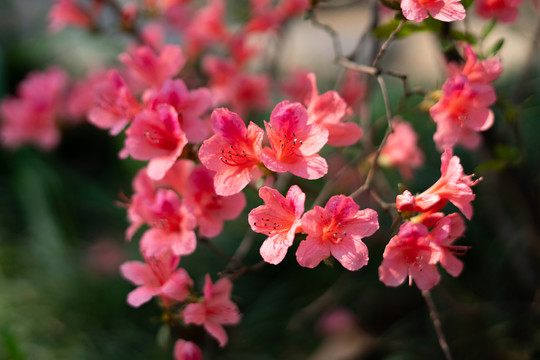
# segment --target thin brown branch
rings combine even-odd
[[[379,62],[382,58],[391,42],[404,25],[406,20],[401,20],[397,27],[392,32],[382,45],[374,60],[372,64],[373,67],[377,67],[377,66]]]
[[[442,325],[436,308],[429,290],[423,290],[422,294],[429,309],[430,317],[432,321],[438,337],[439,343],[443,352],[445,355],[446,360],[451,360],[453,359],[450,352],[447,342],[442,329]]]

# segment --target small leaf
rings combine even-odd
[[[489,49],[487,53],[487,57],[491,57],[497,54],[502,47],[504,43],[504,39],[502,38],[501,38]]]
[[[169,325],[165,324],[163,324],[159,329],[157,333],[156,338],[158,344],[161,348],[165,349],[168,347],[171,333],[170,334],[170,329]]]
[[[475,0],[462,0],[461,3],[464,7],[466,9],[470,7],[474,1]]]
[[[481,34],[481,39],[483,40],[487,38],[487,37],[491,32],[494,28],[497,23],[497,21],[496,20],[492,20],[486,24],[483,28]]]

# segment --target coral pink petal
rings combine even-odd
[[[153,281],[153,275],[148,265],[142,262],[138,261],[128,261],[120,266],[120,269],[122,276],[134,284],[139,286]]]
[[[390,257],[384,259],[378,270],[379,278],[385,285],[395,287],[401,285],[405,280],[407,276],[408,272],[408,267],[404,260],[400,257],[394,258]]]
[[[369,259],[367,246],[363,242],[359,240],[353,240],[353,238],[346,236],[340,243],[336,245],[331,245],[331,252],[334,257],[341,263],[344,268],[351,271],[355,271],[359,269],[367,264]]]
[[[430,9],[430,13],[432,17],[438,20],[446,22],[450,22],[462,20],[465,18],[466,14],[465,8],[463,6],[459,1],[454,1],[450,0],[452,1],[445,2],[444,6],[437,12]]]
[[[310,240],[308,235],[308,239],[301,242],[300,243],[296,253],[297,260],[300,265],[304,267],[313,268],[317,266],[321,261],[327,258],[331,255],[329,247],[321,245],[318,240]]]
[[[437,285],[440,280],[440,276],[435,265],[421,267],[421,271],[415,267],[409,267],[409,274],[413,277],[414,281],[420,290],[430,290],[433,286]]]
[[[276,265],[280,263],[285,257],[287,252],[290,245],[286,245],[283,240],[278,240],[280,236],[274,236],[266,239],[263,243],[260,249],[260,253],[264,261],[268,263]]]
[[[147,302],[154,296],[159,295],[159,288],[153,288],[146,286],[141,286],[132,291],[128,295],[127,300],[128,304],[134,307],[138,307]]]
[[[337,123],[335,124],[325,124],[326,130],[327,128],[329,134],[328,139],[328,145],[341,147],[345,146],[349,146],[354,144],[363,136],[363,131],[358,124],[354,123]]]
[[[185,323],[188,324],[192,323],[197,325],[201,325],[205,322],[206,318],[205,306],[201,303],[193,303],[187,305],[183,312],[183,315]]]
[[[228,342],[228,338],[226,333],[224,329],[220,324],[212,322],[207,321],[204,323],[204,327],[208,333],[218,340],[220,347],[224,347],[227,343]]]

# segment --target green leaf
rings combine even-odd
[[[473,45],[477,44],[477,39],[473,34],[455,30],[451,30],[451,35],[455,40],[459,41],[466,42]]]
[[[487,37],[491,32],[494,28],[497,23],[497,21],[496,20],[492,20],[486,24],[483,28],[481,34],[481,39],[483,40],[487,38]]]
[[[400,20],[394,19],[389,22],[378,27],[372,30],[372,33],[380,39],[385,39],[389,37],[392,32],[396,29],[400,22]],[[400,31],[396,34],[396,38],[402,38],[410,35],[417,32],[424,31],[428,30],[426,26],[422,24],[415,24],[408,22],[402,26]]]
[[[462,0],[461,3],[464,7],[466,9],[470,7],[474,1],[475,0]]]
[[[171,335],[171,333],[169,325],[165,324],[163,324],[159,329],[157,333],[156,338],[158,344],[161,348],[165,349],[168,347]]]
[[[487,57],[491,57],[497,54],[502,47],[504,43],[504,38],[501,38],[489,49],[487,53]]]

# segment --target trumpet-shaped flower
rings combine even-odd
[[[154,296],[160,296],[166,304],[171,300],[182,301],[186,298],[189,293],[189,287],[193,286],[193,281],[185,270],[177,267],[181,257],[173,255],[170,251],[167,251],[149,256],[145,256],[146,263],[138,261],[129,261],[121,265],[120,269],[123,277],[139,287],[128,294],[127,303],[134,307],[138,307],[148,301]]]
[[[428,12],[434,18],[441,21],[448,22],[463,20],[466,15],[465,9],[459,0],[403,0],[401,3],[401,8],[406,19],[417,22],[421,22],[428,17]]]
[[[221,347],[225,346],[228,340],[227,335],[222,325],[234,325],[240,322],[241,316],[235,303],[230,300],[232,289],[232,282],[227,278],[223,278],[212,284],[210,277],[207,273],[203,292],[204,300],[200,302],[187,305],[183,313],[185,322],[188,324],[192,323],[198,325],[203,325],[206,331],[216,339],[217,339]]]
[[[169,105],[162,104],[157,107],[156,111],[150,110],[146,110],[137,115],[129,128],[126,132],[127,137],[125,143],[125,148],[128,154],[135,159],[140,160],[150,160],[147,168],[148,174],[152,179],[158,180],[162,178],[168,170],[172,167],[176,160],[181,154],[187,142],[185,134],[180,127],[177,112]]]
[[[441,280],[436,265],[441,258],[441,252],[438,246],[432,243],[428,236],[428,228],[422,224],[415,224],[411,222],[407,222],[401,226],[397,235],[392,238],[386,247],[383,256],[383,260],[379,268],[379,278],[385,285],[394,287],[401,285],[408,276],[410,286],[413,280],[420,290],[429,290]]]
[[[264,242],[260,249],[260,253],[266,263],[277,264],[281,262],[285,256],[288,249],[293,243],[294,239],[296,233],[301,231],[301,219],[304,209],[305,195],[298,186],[292,185],[284,198],[277,190],[267,187],[262,187],[259,191],[259,196],[264,200],[265,204],[254,209],[249,213],[248,220],[253,231],[267,235],[269,236]]]
[[[402,195],[398,195],[396,202],[397,210],[404,211],[435,212],[439,210],[449,201],[459,209],[467,219],[471,219],[473,211],[470,203],[475,197],[472,191],[471,186],[475,185],[479,180],[475,181],[471,180],[472,175],[467,176],[463,174],[463,169],[457,156],[452,156],[452,149],[448,149],[441,155],[441,178],[433,185],[428,189],[415,197],[407,190]]]
[[[216,236],[222,231],[224,220],[232,220],[237,218],[243,210],[246,204],[245,196],[242,192],[229,196],[221,196],[216,194],[214,184],[214,172],[200,165],[193,169],[188,181],[188,185],[184,193],[184,198],[185,202],[193,211],[197,219],[200,235],[210,238]]]
[[[258,126],[251,122],[247,128],[242,119],[236,114],[224,108],[214,110],[211,116],[212,128],[215,134],[209,139],[205,140],[199,151],[199,157],[202,163],[209,169],[216,172],[214,179],[215,190],[218,195],[227,196],[240,192],[257,174],[257,167],[260,163],[262,149],[261,145],[264,132]]]
[[[377,213],[371,209],[359,210],[359,206],[349,197],[339,195],[331,198],[324,208],[317,206],[305,214],[302,219],[302,230],[308,234],[307,239],[301,242],[296,253],[297,260],[301,266],[312,268],[316,267],[320,262],[331,255],[335,258],[348,270],[355,271],[366,265],[369,259],[367,246],[362,242],[362,238],[372,235],[379,227]]]
[[[327,173],[328,167],[325,159],[317,154],[327,141],[328,131],[323,127],[317,124],[308,124],[308,115],[306,110],[301,104],[284,101],[276,105],[271,114],[269,123],[265,122],[265,126],[271,147],[263,149],[262,160],[267,169],[277,172],[290,172],[297,176],[309,179],[318,179]]]
[[[358,124],[349,122],[342,122],[349,110],[346,101],[335,91],[328,91],[320,96],[316,83],[316,78],[314,73],[309,73],[307,76],[310,82],[311,92],[306,98],[305,103],[307,107],[308,119],[308,124],[317,124],[323,126],[328,132],[328,144],[332,146],[349,146],[357,142],[361,137],[363,132]]]

